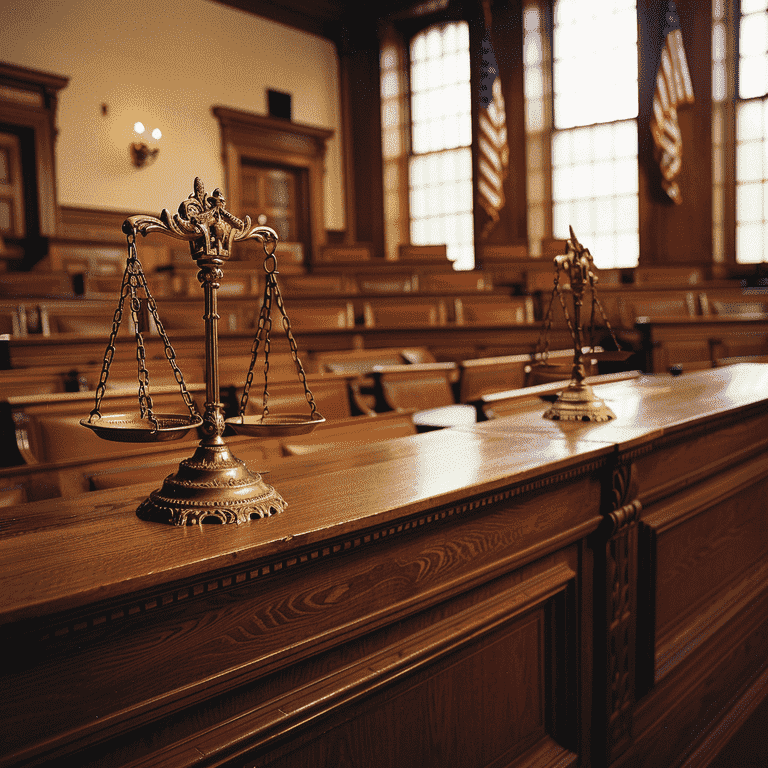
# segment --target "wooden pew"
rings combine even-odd
[[[438,272],[426,274],[419,277],[418,282],[419,290],[426,293],[434,292],[443,293],[458,292],[462,293],[491,291],[493,287],[493,278],[488,272],[468,271]]]
[[[738,315],[706,316],[687,318],[644,318],[637,322],[647,356],[646,370],[650,372],[664,372],[677,365],[687,368],[711,367],[716,359],[768,354],[768,315],[758,316]]]
[[[457,378],[457,366],[453,363],[426,363],[414,365],[376,366],[371,373],[375,381],[377,397],[377,410],[388,410],[405,411],[430,409],[435,407],[455,404],[456,400],[451,382]]]
[[[510,355],[502,356],[464,360],[459,363],[459,403],[470,403],[489,393],[525,387],[533,360],[531,355]]]
[[[455,322],[460,325],[500,326],[530,324],[534,323],[534,306],[533,299],[529,296],[482,295],[475,297],[467,296],[454,299],[455,315]]]
[[[364,325],[369,328],[376,327],[386,328],[405,327],[425,327],[444,326],[448,319],[446,303],[441,297],[431,298],[427,297],[411,298],[403,298],[389,300],[380,298],[375,301],[369,300],[364,303]]]

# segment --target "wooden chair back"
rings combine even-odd
[[[74,298],[72,279],[69,273],[65,271],[30,271],[28,272],[3,272],[0,276],[0,297],[7,297],[28,299],[33,298],[50,298],[55,299]]]
[[[495,326],[505,326],[527,324],[534,323],[534,303],[531,296],[517,296],[513,297],[490,295],[489,296],[463,297],[454,299],[456,323],[460,325]]]
[[[349,329],[354,327],[355,323],[354,307],[352,301],[334,300],[319,302],[288,302],[285,308],[293,330],[318,330]],[[281,316],[276,306],[273,303],[272,314],[272,324],[273,334],[283,334]],[[256,327],[258,311],[252,322],[252,327]]]
[[[336,274],[316,274],[290,275],[278,278],[282,293],[287,297],[296,296],[304,296],[336,294],[353,294],[357,292],[356,282],[340,272]]]
[[[352,374],[335,376],[313,375],[307,376],[307,383],[319,412],[328,422],[353,416],[350,398],[350,384],[356,377]],[[302,385],[295,377],[292,381],[270,381],[268,388],[268,404],[270,415],[276,417],[282,414],[306,414],[309,418],[310,410]],[[263,409],[263,382],[255,378],[250,393],[246,410],[247,414],[260,414]]]
[[[440,298],[433,298],[404,299],[391,300],[385,299],[369,300],[364,303],[364,323],[366,327],[430,327],[446,325],[447,319],[447,311],[445,301]]]
[[[456,363],[431,363],[422,365],[378,366],[372,371],[380,404],[378,410],[382,408],[396,410],[423,410],[445,405],[450,405],[456,402],[451,382],[457,370]]]
[[[619,296],[618,305],[622,328],[634,329],[637,318],[642,317],[667,317],[686,316],[691,317],[697,314],[697,304],[694,292],[675,293],[671,295],[667,292],[661,292],[656,296],[645,295],[640,297],[630,295]]]
[[[384,273],[367,273],[359,274],[356,279],[356,284],[360,293],[367,294],[392,293],[410,293],[419,290],[419,276],[409,272],[396,272],[392,271]]]
[[[318,261],[323,262],[365,262],[370,261],[372,254],[372,245],[361,243],[346,245],[328,245],[320,246],[317,250]]]
[[[493,287],[493,280],[489,273],[472,270],[470,271],[436,272],[425,273],[418,278],[419,290],[426,292],[435,292],[439,293],[458,292],[490,291]]]
[[[514,355],[466,360],[459,362],[459,402],[468,403],[493,392],[515,389],[525,386],[532,360],[530,355]]]
[[[112,329],[114,315],[118,300],[117,296],[112,300],[68,300],[46,302],[39,305],[40,333],[44,336],[60,334],[66,334],[103,339],[105,344]],[[127,302],[123,314],[121,332],[134,333],[135,326]]]
[[[18,450],[28,464],[47,463],[60,463],[70,461],[136,454],[146,450],[143,443],[126,443],[103,440],[80,424],[80,420],[88,416],[94,405],[94,392],[80,392],[8,398]],[[115,413],[138,413],[137,388],[129,389],[107,390],[102,401],[101,412],[103,416]],[[188,414],[177,386],[150,388],[154,412]],[[204,398],[204,386],[188,387],[200,411]],[[186,440],[195,443],[198,438],[193,431]]]

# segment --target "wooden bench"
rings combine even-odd
[[[377,410],[422,410],[456,403],[452,382],[457,376],[457,367],[455,363],[426,363],[413,365],[376,366],[371,373],[374,379],[377,396]]]
[[[95,404],[94,392],[78,392],[16,397],[8,398],[18,449],[24,461],[29,464],[59,462],[74,459],[109,457],[141,453],[145,448],[145,444],[139,443],[109,441],[101,439],[80,424],[80,419],[88,417]],[[101,404],[102,416],[115,413],[138,413],[138,385],[134,388],[107,390]],[[177,413],[185,416],[188,412],[177,387],[163,386],[149,389],[154,411],[158,413]],[[204,393],[204,385],[192,385],[188,389],[200,412]],[[195,439],[193,434],[188,440]]]
[[[530,296],[511,297],[502,295],[485,295],[474,297],[467,296],[454,299],[456,325],[502,326],[530,324],[534,323],[534,302]]]
[[[647,372],[664,372],[675,366],[686,368],[712,366],[717,359],[733,357],[756,356],[768,354],[768,315],[738,315],[705,316],[688,318],[643,318],[638,324],[647,358],[646,367]]]
[[[532,361],[532,355],[511,355],[464,360],[459,363],[459,402],[468,403],[476,400],[487,394],[500,391],[522,387],[526,385]]]
[[[364,325],[369,328],[374,327],[392,328],[397,327],[432,327],[445,325],[447,321],[447,310],[445,300],[439,297],[431,298],[426,297],[410,298],[403,297],[393,300],[380,298],[375,301],[369,300],[364,303]]]
[[[473,271],[436,272],[422,275],[418,280],[419,290],[426,293],[433,292],[438,293],[461,292],[481,292],[493,290],[493,280],[490,274],[486,272]]]

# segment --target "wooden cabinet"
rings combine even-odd
[[[152,488],[148,485],[20,506],[0,512],[0,633],[9,663],[3,671],[1,766],[76,763],[81,766],[532,766],[702,766],[768,691],[768,533],[764,487],[768,472],[768,370],[762,365],[742,365],[676,377],[644,377],[599,386],[618,419],[601,425],[543,421],[538,402],[508,418],[284,461],[268,476],[289,504],[282,514],[247,524],[176,529],[138,520],[133,511]]]

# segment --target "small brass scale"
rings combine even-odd
[[[142,519],[182,526],[206,522],[239,523],[281,512],[287,506],[281,495],[233,454],[223,436],[228,427],[235,433],[262,438],[306,434],[325,420],[318,412],[304,372],[276,278],[277,268],[275,254],[278,238],[274,230],[263,226],[252,227],[250,217],[242,221],[225,209],[226,202],[218,189],[208,196],[200,179],[196,178],[193,193],[182,203],[174,216],[163,210],[159,218],[141,215],[128,217],[122,227],[128,241],[128,256],[118,302],[97,389],[94,409],[80,423],[103,439],[124,442],[154,442],[180,439],[196,428],[203,436],[193,456],[187,459],[136,510]],[[204,291],[206,398],[204,414],[200,415],[186,387],[172,347],[163,326],[138,257],[135,243],[137,234],[144,236],[155,231],[189,243],[191,255],[199,268],[198,278]],[[223,276],[222,266],[229,258],[233,242],[255,240],[264,244],[266,277],[264,295],[251,352],[251,359],[237,417],[225,418],[219,392],[217,291]],[[309,408],[309,414],[269,415],[268,380],[272,302],[276,303]],[[137,352],[139,414],[102,415],[100,410],[115,349],[115,342],[127,301],[133,319]],[[139,290],[143,291],[188,414],[163,414],[153,412],[142,334],[139,323]],[[245,416],[259,348],[264,343],[264,383],[261,415]]]

